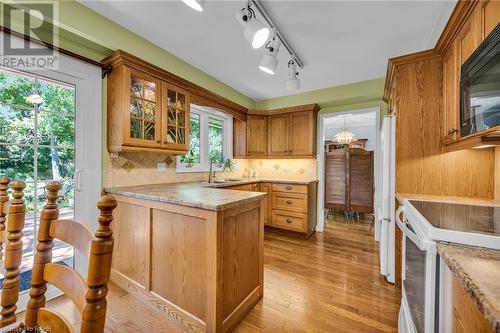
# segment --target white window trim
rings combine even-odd
[[[223,121],[224,124],[223,155],[224,160],[232,159],[232,151],[233,135],[232,127],[233,121],[232,116],[209,107],[205,107],[191,104],[190,109],[191,114],[196,114],[200,115],[200,163],[196,163],[191,167],[187,167],[186,164],[180,161],[181,156],[177,156],[176,173],[209,172],[208,147],[208,122],[210,117],[219,119]],[[214,164],[213,167],[213,171],[222,171],[222,167]]]

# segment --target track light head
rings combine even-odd
[[[199,12],[202,12],[204,9],[206,2],[206,0],[182,0],[184,3],[193,9]]]
[[[294,59],[292,58],[288,63],[289,74],[288,75],[288,79],[286,82],[286,91],[294,91],[300,89],[300,80],[298,77],[299,73],[297,70],[296,63]]]
[[[269,37],[270,32],[269,28],[264,25],[256,15],[250,4],[246,7],[236,13],[236,19],[243,25],[244,29],[244,36],[252,46],[255,50],[261,47],[265,44]]]
[[[279,51],[281,45],[281,41],[277,37],[276,32],[275,32],[272,39],[266,46],[266,52],[262,59],[260,64],[259,69],[268,74],[273,75],[278,64],[277,55]]]

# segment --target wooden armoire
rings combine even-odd
[[[374,175],[373,152],[357,148],[342,148],[325,153],[325,208],[332,208],[336,210],[349,211],[360,213],[373,213],[374,187]]]

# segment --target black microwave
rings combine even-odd
[[[499,23],[489,35],[480,45],[461,67],[460,92],[460,132],[461,136],[466,136],[472,134],[500,125],[500,25]]]

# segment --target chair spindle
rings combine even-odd
[[[4,327],[16,322],[16,317],[15,313],[17,308],[16,304],[19,297],[19,270],[22,260],[23,244],[22,240],[25,218],[26,207],[23,199],[24,195],[23,191],[26,186],[24,182],[17,181],[12,184],[13,192],[13,199],[9,209],[7,220],[7,237],[4,262],[5,272],[1,302],[1,312],[0,327]]]

